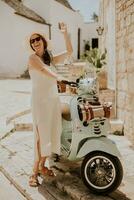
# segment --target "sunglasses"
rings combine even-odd
[[[33,39],[30,40],[31,45],[32,44],[36,41],[37,42],[39,42],[41,39],[40,35],[39,37],[37,37]]]

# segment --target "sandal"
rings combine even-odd
[[[43,175],[43,176],[47,175],[53,177],[55,176],[54,172],[46,167],[43,167],[39,169],[39,174]]]
[[[34,187],[35,187],[39,186],[39,182],[37,176],[34,174],[30,176],[29,179],[29,186]]]

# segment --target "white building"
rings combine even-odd
[[[99,48],[99,43],[98,39],[99,41],[98,35],[96,30],[98,27],[98,22],[87,22],[89,23],[84,23],[83,30],[83,37],[85,41],[86,42],[84,43],[89,42],[90,47],[91,49],[94,48]]]
[[[10,76],[15,77],[21,74],[26,70],[27,66],[28,55],[28,51],[24,48],[23,43],[26,37],[27,36],[34,31],[38,31],[42,30],[47,34],[52,41],[53,47],[53,54],[59,53],[65,50],[65,45],[63,36],[58,27],[58,23],[63,21],[67,24],[73,47],[73,51],[74,51],[73,55],[75,59],[79,58],[80,54],[83,50],[83,44],[84,46],[83,40],[88,40],[88,32],[87,25],[84,25],[83,18],[77,11],[74,11],[66,0],[63,1],[59,0],[14,0],[2,0],[0,3],[0,25],[2,28],[0,31],[0,76],[5,76],[3,77]]]

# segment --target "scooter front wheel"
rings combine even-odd
[[[123,177],[123,169],[120,161],[118,158],[106,153],[102,152],[92,152],[85,157],[82,163],[81,170],[81,176],[84,183],[88,188],[91,192],[98,194],[107,194],[112,192],[117,189],[121,182]]]

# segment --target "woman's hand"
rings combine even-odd
[[[61,31],[64,37],[65,41],[66,49],[68,51],[57,56],[54,56],[53,61],[54,64],[61,63],[59,62],[64,62],[65,60],[66,59],[72,56],[73,50],[70,38],[70,34],[69,36],[67,29],[67,25],[63,22],[59,23],[59,28]]]
[[[60,22],[62,23],[59,23],[59,27],[61,31],[64,35],[65,42],[66,44],[67,53],[70,57],[72,55],[73,51],[72,45],[71,42],[70,37],[67,30],[67,26],[64,22]]]
[[[64,22],[60,22],[59,25],[59,27],[62,33],[67,33],[67,26]]]

